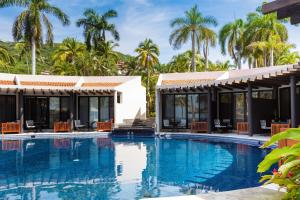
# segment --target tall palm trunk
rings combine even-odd
[[[149,95],[150,97],[149,92],[150,79],[149,81],[150,77],[150,71],[148,65],[148,55],[145,63],[145,65],[147,72],[147,77],[146,92],[146,102],[147,100],[146,104],[147,102],[146,116],[149,117],[150,109],[150,102],[149,102],[150,100]]]
[[[208,40],[206,40],[205,45],[205,71],[209,70],[208,69],[208,64],[209,66],[208,59],[208,52],[209,54],[208,49]]]
[[[191,65],[193,73],[194,72],[196,72],[195,61],[195,31],[193,31],[192,34],[192,60]]]
[[[266,50],[263,51],[264,59],[264,67],[268,66],[267,65],[267,55]]]
[[[274,66],[274,50],[272,47],[270,50],[270,66]]]
[[[31,47],[32,53],[31,51],[32,55],[32,75],[36,75],[36,43],[34,37],[32,37],[31,41],[31,45],[32,49]]]

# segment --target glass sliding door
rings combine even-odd
[[[207,94],[200,94],[199,98],[200,102],[200,121],[205,121],[205,123],[208,119],[208,99]]]
[[[79,118],[81,121],[81,123],[85,124],[89,122],[89,97],[80,97],[79,100]]]
[[[49,127],[52,128],[53,128],[54,124],[54,122],[60,121],[60,102],[59,97],[50,97],[49,100]]]
[[[199,121],[200,115],[199,110],[200,112],[199,107],[199,95],[197,94],[191,94],[187,96],[188,100],[188,124],[189,128],[191,124],[193,121]]]
[[[69,97],[61,97],[60,100],[60,120],[62,121],[66,121],[70,119],[70,101]]]
[[[179,128],[186,128],[187,126],[187,96],[185,95],[175,95],[175,125]]]
[[[97,97],[90,97],[89,110],[89,121],[92,122],[98,122],[99,120],[99,98]],[[96,123],[93,123],[94,126],[96,126]]]
[[[245,95],[244,93],[236,93],[234,94],[235,100],[235,123],[238,122],[243,122],[247,120],[245,116],[246,112],[247,104],[246,106]]]
[[[1,105],[0,114],[0,122],[11,122],[16,120],[16,96],[7,95],[4,95],[0,96],[0,107]]]
[[[175,117],[174,108],[175,110],[174,103],[174,95],[162,95],[162,103],[163,107],[162,114],[162,122],[163,128],[169,128],[173,127],[174,117]]]
[[[110,119],[109,108],[110,110],[109,101],[109,97],[100,97],[100,121],[109,121]]]

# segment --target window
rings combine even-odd
[[[90,100],[89,105],[89,119],[90,123],[99,121],[99,98],[97,97],[90,97],[89,102]],[[93,123],[94,126],[97,124]]]
[[[188,125],[192,124],[190,123],[194,121],[199,121],[199,115],[200,117],[199,108],[199,95],[197,94],[190,94],[192,95],[188,95]]]
[[[16,97],[14,96],[6,95],[8,96],[5,95],[1,96],[0,97],[0,105],[2,105],[1,109],[0,110],[0,122],[11,122],[16,120]]]
[[[170,127],[174,120],[174,114],[175,116],[174,109],[174,95],[163,95],[162,97],[163,113],[163,127],[166,128]]]
[[[208,119],[208,96],[205,94],[200,94],[200,121],[207,121]]]
[[[108,121],[110,120],[109,111],[109,97],[100,97],[100,121]]]
[[[235,118],[236,122],[244,122],[245,120],[245,107],[246,109],[245,94],[243,93],[236,93],[234,94],[235,98]]]
[[[177,125],[178,126],[182,128],[186,127],[187,120],[186,119],[186,95],[175,95],[175,121]]]
[[[117,95],[117,103],[119,103],[120,104],[122,100],[122,94],[118,92]]]
[[[59,97],[50,97],[49,100],[49,126],[53,128],[54,122],[60,121],[60,102]]]

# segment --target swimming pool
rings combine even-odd
[[[0,160],[0,199],[132,199],[138,199],[146,197],[160,197],[192,194],[209,191],[224,191],[257,186],[260,175],[256,173],[257,165],[268,152],[257,147],[243,144],[227,143],[200,139],[175,139],[110,137],[108,138],[75,138],[53,139],[37,139],[17,141],[1,141]]]

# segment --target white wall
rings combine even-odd
[[[115,108],[115,118],[116,122],[114,123],[118,124],[123,123],[124,118],[125,119],[146,119],[146,91],[145,87],[142,86],[141,81],[141,77],[137,77],[121,85],[116,88],[117,91],[122,93],[121,96],[121,103],[116,103]]]

